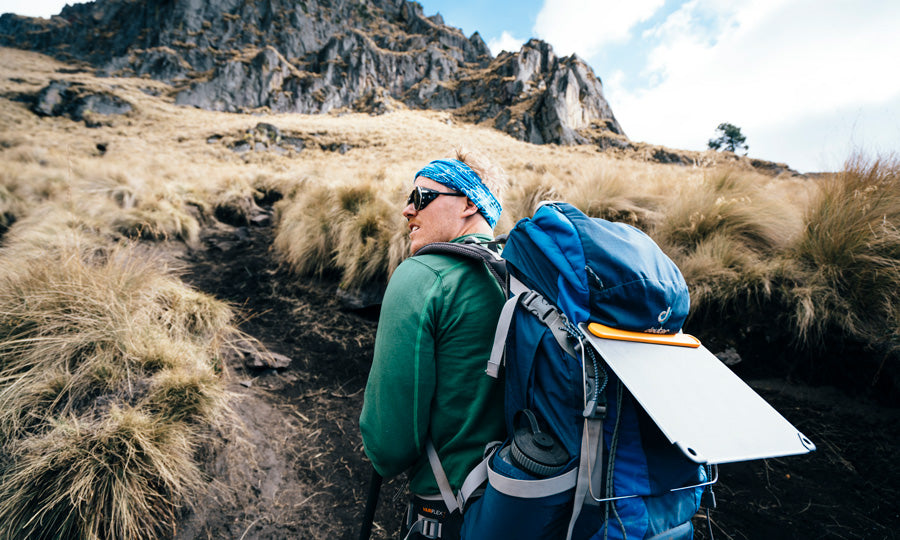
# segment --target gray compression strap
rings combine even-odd
[[[462,512],[466,508],[466,503],[472,493],[480,487],[488,477],[488,463],[494,452],[490,452],[467,476],[457,496],[457,501]]]
[[[540,320],[551,332],[555,339],[562,349],[572,357],[576,357],[576,351],[569,341],[569,335],[565,329],[568,324],[566,316],[557,308],[536,291],[528,291],[520,302],[522,306]]]
[[[575,468],[562,475],[539,480],[523,480],[506,477],[488,468],[487,472],[490,485],[498,491],[506,495],[523,498],[538,498],[553,495],[575,487],[579,470]]]
[[[530,289],[519,280],[511,275],[510,278],[510,293],[515,296],[517,296],[523,293],[531,291]]]
[[[572,514],[568,528],[566,540],[571,540],[575,524],[581,512],[582,506],[586,501],[593,506],[597,506],[593,499],[593,488],[592,481],[596,478],[601,476],[599,466],[602,462],[602,437],[603,421],[596,419],[585,419],[576,487]],[[591,440],[597,446],[591,451]]]
[[[452,489],[442,466],[430,437],[426,442],[426,452],[435,478],[442,497],[446,505],[449,512],[451,513],[459,509],[459,506],[456,498],[453,494]]]

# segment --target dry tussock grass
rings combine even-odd
[[[174,513],[173,501],[183,498],[202,482],[191,460],[193,449],[188,432],[134,408],[112,409],[106,418],[83,420],[69,418],[56,420],[51,429],[40,435],[20,440],[12,450],[14,465],[5,471],[0,491],[4,496],[0,509],[3,520],[0,530],[6,538],[141,538],[166,534],[173,523]]]
[[[539,203],[544,200],[579,201],[581,209],[589,215],[615,221],[622,221],[647,229],[659,219],[659,208],[670,183],[674,184],[686,182],[695,172],[681,171],[673,175],[673,168],[614,159],[605,156],[601,159],[587,159],[595,156],[587,155],[538,162],[528,161],[515,167],[511,176],[516,179],[506,197],[504,211],[508,216],[510,226],[520,219],[530,216]]]
[[[14,538],[139,538],[173,524],[176,509],[204,487],[193,457],[199,434],[220,420],[227,403],[218,352],[234,332],[230,307],[188,288],[137,247],[111,243],[82,231],[59,228],[56,244],[36,249],[28,243],[41,235],[20,234],[0,252],[0,451],[5,455],[0,473],[0,536]]]
[[[273,243],[282,260],[300,274],[312,274],[339,273],[345,286],[351,288],[372,282],[383,281],[408,254],[408,241],[403,219],[396,210],[396,201],[402,197],[402,186],[395,183],[394,189],[388,190],[384,180],[370,179],[366,180],[357,177],[343,183],[338,181],[330,185],[320,185],[297,191],[295,197],[287,200],[280,206],[279,231]]]
[[[662,217],[649,232],[680,267],[690,287],[693,310],[735,316],[752,317],[762,310],[767,310],[776,283],[783,278],[783,252],[799,231],[798,209],[786,203],[782,190],[771,188],[780,181],[760,175],[743,173],[727,169],[708,173],[694,181],[675,186]]]
[[[780,197],[763,188],[772,180],[761,175],[751,175],[725,170],[708,173],[698,182],[675,185],[669,204],[656,232],[658,241],[685,250],[690,250],[711,237],[720,235],[754,252],[771,254],[778,251],[795,235],[800,224],[797,215],[797,209],[783,203]]]
[[[823,180],[805,215],[805,226],[789,255],[797,261],[799,269],[788,294],[795,306],[792,316],[792,322],[800,341],[816,344],[831,329],[853,338],[893,350],[900,347],[900,226],[900,159],[894,157],[871,159],[856,156],[849,161],[841,173]]]

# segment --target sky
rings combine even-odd
[[[576,54],[588,63],[603,83],[605,96],[629,139],[687,150],[704,150],[720,123],[727,122],[742,128],[751,157],[784,163],[801,172],[839,170],[854,151],[870,157],[900,155],[900,0],[420,0],[426,15],[441,14],[446,24],[460,28],[467,36],[477,31],[496,55],[503,50],[516,51],[531,37],[549,42],[558,56]],[[46,17],[61,11],[64,0],[0,0],[0,11]]]

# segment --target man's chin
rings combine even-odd
[[[410,240],[411,241],[410,248],[410,254],[413,255],[420,249],[429,243],[428,241],[422,238],[417,238],[418,234],[412,233]]]

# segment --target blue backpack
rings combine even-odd
[[[597,323],[620,330],[672,335],[680,330],[689,310],[689,293],[680,271],[649,237],[632,226],[589,217],[567,203],[544,203],[532,217],[520,220],[505,240],[502,259],[485,248],[458,244],[431,244],[419,252],[455,253],[484,260],[510,295],[499,320],[487,373],[496,377],[504,366],[507,440],[493,447],[459,493],[454,495],[445,481],[436,454],[429,448],[431,464],[449,509],[465,509],[462,539],[692,538],[691,518],[698,510],[708,471],[686,457],[669,442],[598,355],[584,340],[581,323]],[[467,507],[469,491],[487,476],[485,493]]]

